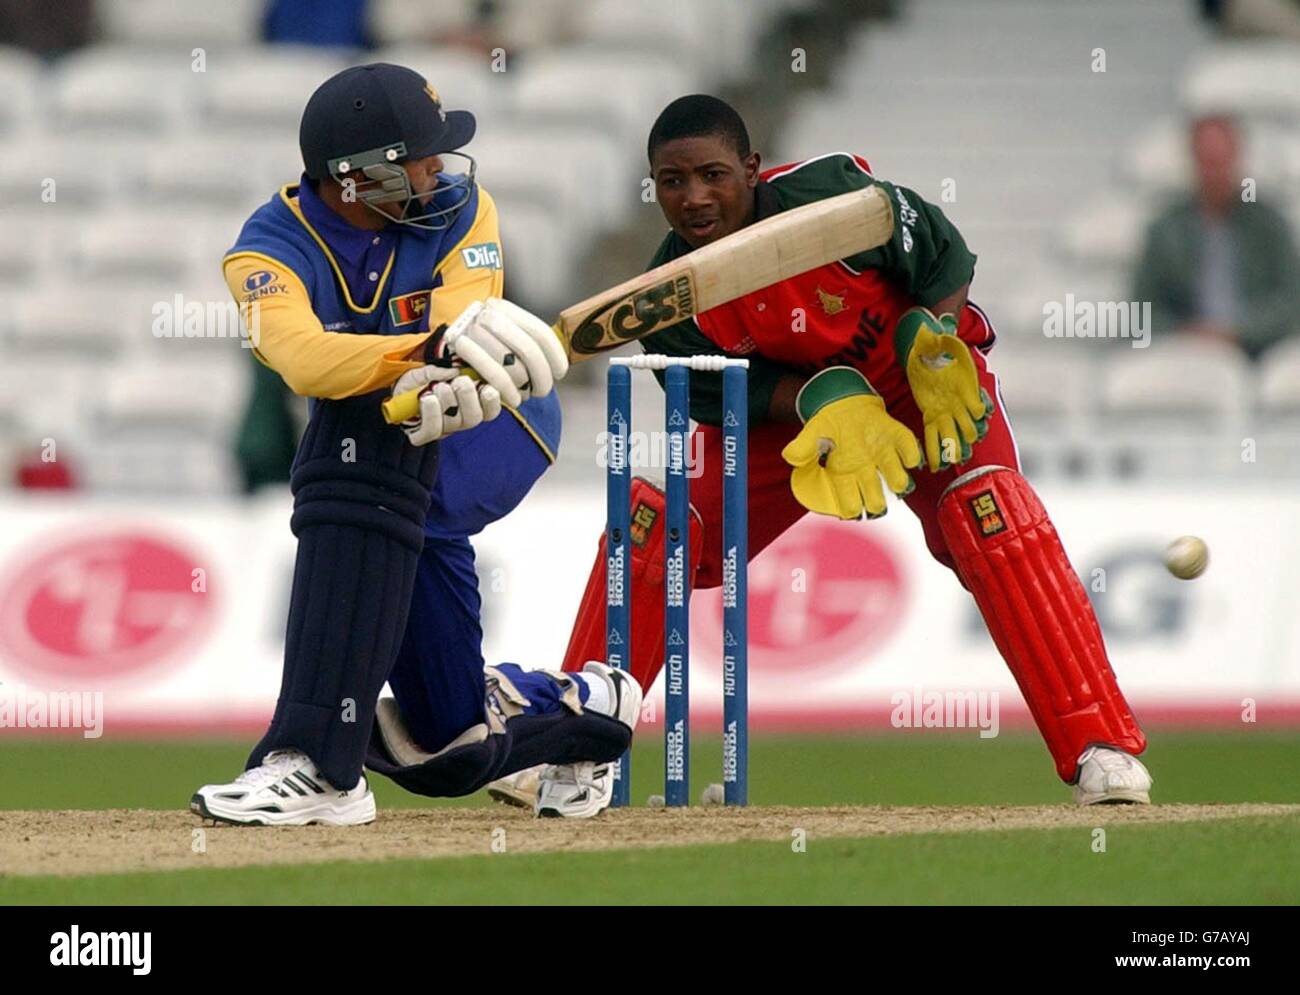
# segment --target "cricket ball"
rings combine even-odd
[[[1179,579],[1190,580],[1198,577],[1204,573],[1208,565],[1209,553],[1207,545],[1201,538],[1193,536],[1182,536],[1170,542],[1165,551],[1164,562],[1170,573]]]

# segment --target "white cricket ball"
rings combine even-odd
[[[723,785],[716,783],[710,783],[702,792],[700,798],[700,802],[702,806],[723,805],[725,802],[725,794]]]
[[[664,795],[654,794],[649,796],[646,803],[648,808],[656,809],[665,807],[666,801]]]
[[[1209,555],[1208,546],[1201,538],[1193,536],[1182,536],[1172,541],[1166,548],[1164,561],[1169,572],[1179,579],[1190,580],[1198,577],[1205,572],[1208,565]]]

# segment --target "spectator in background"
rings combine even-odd
[[[22,48],[48,59],[53,59],[96,40],[98,32],[94,0],[44,0],[38,3],[33,0],[0,0],[0,44],[11,45]]]
[[[301,434],[306,423],[306,409],[302,399],[292,392],[277,373],[259,362],[251,360],[251,389],[237,435],[235,457],[241,476],[243,492],[250,494],[265,486],[288,484],[293,460]]]
[[[21,452],[15,463],[12,481],[19,490],[72,490],[77,488],[78,484],[76,476],[69,467],[66,457],[48,461],[43,458],[43,453],[39,448]]]
[[[1300,331],[1300,268],[1292,235],[1284,217],[1267,204],[1244,198],[1239,158],[1240,140],[1236,124],[1224,116],[1196,119],[1191,128],[1191,146],[1196,188],[1168,207],[1149,226],[1134,283],[1134,300],[1151,303],[1154,330],[1158,333],[1169,330],[1232,342],[1253,359],[1278,340]]]
[[[1200,0],[1201,13],[1216,26],[1222,34],[1232,37],[1264,37],[1300,40],[1300,0]]]
[[[263,38],[270,43],[298,44],[331,47],[369,49],[371,45],[368,28],[368,0],[269,0],[263,22]]]

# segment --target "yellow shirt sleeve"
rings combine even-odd
[[[383,335],[327,332],[314,312],[304,283],[290,267],[261,253],[237,253],[226,257],[223,268],[227,285],[241,309],[256,357],[279,374],[297,395],[335,399],[359,395],[390,386],[401,374],[424,364],[405,358],[428,339],[429,331],[402,335]],[[245,280],[258,271],[271,275],[258,280],[259,286],[251,291],[245,290]]]
[[[443,259],[434,273],[442,275],[442,284],[432,292],[429,327],[434,328],[441,324],[450,324],[468,305],[477,300],[503,296],[504,272],[500,241],[498,216],[494,202],[485,189],[480,186],[477,213],[473,224],[465,236]]]

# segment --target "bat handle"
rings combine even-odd
[[[395,425],[419,416],[419,402],[421,389],[414,389],[390,397],[383,401],[381,406],[384,419],[389,424]],[[568,352],[567,338],[558,322],[552,329],[565,345]],[[481,379],[473,369],[467,367],[462,370],[462,374],[473,380]],[[570,356],[571,361],[575,358]]]

